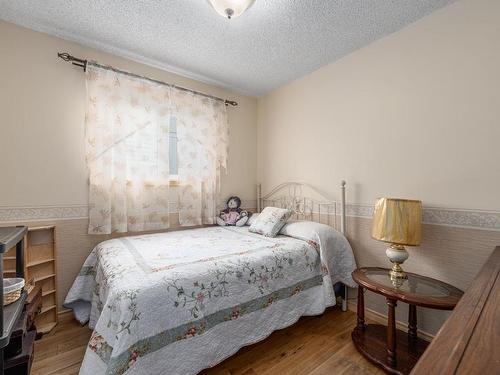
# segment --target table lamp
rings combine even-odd
[[[419,246],[421,239],[422,203],[418,200],[414,200],[387,198],[379,198],[375,204],[372,229],[372,238],[392,244],[386,250],[386,255],[393,264],[389,274],[393,281],[408,278],[401,267],[403,262],[408,259],[409,255],[404,246]]]

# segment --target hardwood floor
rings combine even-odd
[[[342,312],[334,307],[318,317],[303,317],[293,326],[275,332],[264,341],[241,349],[238,353],[211,369],[203,371],[201,375],[213,375],[300,374],[318,375],[323,374],[354,374],[358,375],[383,374],[383,372],[366,361],[353,346],[350,335],[357,319],[353,312]],[[63,375],[77,374],[91,333],[86,326],[82,327],[67,315],[52,332],[35,343],[35,358],[32,369],[32,375],[65,374]]]

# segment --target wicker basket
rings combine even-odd
[[[3,280],[4,286],[3,290],[4,294],[4,298],[3,305],[5,306],[10,304],[18,300],[21,296],[22,290],[25,284],[25,280],[21,278],[6,278]]]

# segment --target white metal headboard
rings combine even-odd
[[[308,183],[288,182],[278,185],[265,195],[262,196],[261,185],[257,185],[257,211],[259,212],[267,206],[271,206],[290,209],[294,211],[295,218],[299,219],[323,222],[329,225],[333,225],[336,229],[341,231],[345,236],[346,230],[345,186],[346,182],[341,180],[341,202],[328,200],[324,195]],[[308,197],[303,192],[308,190],[319,198]],[[340,214],[340,229],[337,225],[337,215]],[[340,205],[340,210],[337,209]]]

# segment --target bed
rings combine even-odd
[[[305,184],[282,184],[265,197],[258,196],[259,210],[267,204],[294,209],[295,216],[282,230],[279,236],[272,238],[249,232],[248,227],[212,227],[119,238],[103,242],[96,246],[85,262],[65,300],[65,306],[72,309],[81,324],[88,322],[93,331],[79,374],[194,374],[219,363],[236,352],[242,347],[262,340],[274,331],[292,325],[303,315],[317,315],[337,303],[333,286],[337,282],[354,287],[351,276],[355,263],[350,245],[342,233],[345,229],[344,194],[340,208],[341,232],[332,228],[337,224],[337,202],[314,201],[301,195]],[[287,195],[276,196],[283,189]]]

